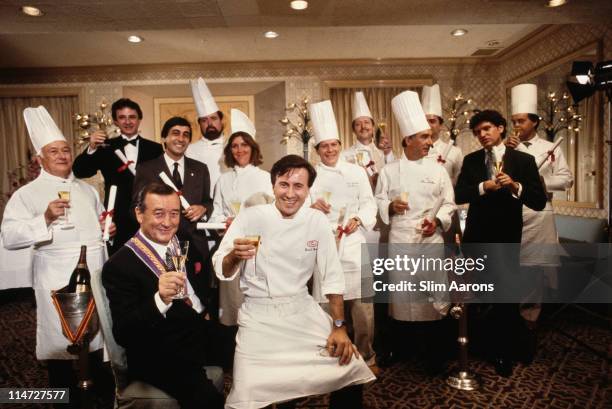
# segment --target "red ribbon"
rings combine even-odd
[[[110,216],[112,218],[114,215],[114,209],[110,211],[103,211],[101,215],[101,216],[104,220],[107,216]]]
[[[548,155],[550,156],[551,160],[552,163],[553,161],[554,163],[555,159],[554,151],[548,151]]]
[[[202,269],[202,265],[201,262],[195,262],[194,265],[194,270],[196,275],[200,273]]]
[[[366,168],[371,167],[373,167],[375,164],[375,162],[371,160],[366,166]]]
[[[130,160],[127,161],[127,162],[120,166],[117,170],[119,173],[124,172],[127,168],[128,170],[129,165],[134,163],[134,161]]]
[[[438,163],[445,164],[446,162],[446,160],[441,157],[443,156],[439,155],[438,156],[437,161]]]
[[[183,195],[182,191],[178,190],[177,192],[176,190],[176,193],[179,197]]]
[[[339,241],[342,238],[343,234],[348,233],[348,229],[346,229],[339,225],[337,228],[337,237]]]

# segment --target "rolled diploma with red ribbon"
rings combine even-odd
[[[453,141],[451,139],[447,145],[445,149],[441,155],[441,159],[444,161],[446,161],[446,159],[453,145]]]
[[[555,149],[559,146],[564,139],[563,137],[558,137],[560,138],[556,141],[555,141],[553,146],[545,157],[539,160],[537,164],[537,167],[539,170],[548,159],[550,157],[554,155],[554,153]]]
[[[159,175],[163,182],[170,187],[178,194],[181,204],[185,210],[189,208],[191,206],[190,205],[183,195],[181,194],[167,174],[162,171]]]
[[[103,236],[103,241],[109,241],[110,237],[109,233],[111,224],[112,224],[113,214],[116,197],[117,187],[116,185],[111,185],[109,192],[109,197],[107,207]]]
[[[134,176],[136,172],[135,164],[133,163],[128,163],[128,159],[127,158],[121,150],[117,149],[114,152],[116,155],[122,162],[125,166],[127,163],[128,168],[131,172]]]

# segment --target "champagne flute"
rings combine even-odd
[[[406,191],[401,191],[400,194],[400,200],[404,202],[408,203],[408,192]],[[405,209],[403,213],[405,216],[406,212]]]
[[[66,206],[64,209],[63,223],[61,223],[61,229],[67,230],[70,229],[74,228],[74,226],[69,220],[68,208]],[[58,197],[63,200],[68,200],[66,201],[70,202],[71,193],[70,190],[60,190],[62,191],[58,191]]]
[[[260,235],[251,235],[243,237],[250,242],[248,243],[251,244],[255,247],[255,254],[253,258],[254,275],[257,276],[257,271],[256,262],[258,250],[260,245],[261,239]]]
[[[331,191],[323,191],[322,193],[322,197],[321,197],[325,202],[326,204],[330,204],[330,201],[332,193]]]
[[[495,173],[496,175],[500,174],[503,170],[503,161],[495,161],[494,165]]]
[[[179,241],[177,245],[172,245],[169,256],[169,267],[178,272],[186,273],[186,263],[189,246],[189,241]],[[172,298],[173,299],[182,299],[189,298],[185,286],[182,286]]]
[[[359,150],[356,154],[356,161],[358,165],[363,166],[364,164],[364,152],[360,151]]]
[[[238,200],[234,200],[230,202],[230,205],[233,217],[236,217],[238,214],[241,208],[241,202]]]

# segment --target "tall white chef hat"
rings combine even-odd
[[[440,88],[438,84],[436,84],[432,86],[424,86],[422,92],[422,106],[425,114],[431,114],[443,118],[441,101]]]
[[[66,139],[44,106],[38,106],[37,108],[29,107],[24,110],[23,115],[30,138],[37,154],[40,154],[43,147],[50,143],[57,141],[66,141]]]
[[[321,142],[327,140],[339,140],[339,135],[336,121],[330,99],[316,103],[311,103],[308,107],[309,114],[312,124],[313,131],[315,139],[315,145],[317,145]]]
[[[533,114],[538,115],[537,96],[537,86],[534,84],[521,84],[514,86],[511,90],[511,108],[512,115],[517,114]]]
[[[359,91],[353,94],[352,113],[352,121],[360,117],[366,117],[373,118],[363,92]]]
[[[391,102],[393,113],[399,125],[402,137],[410,136],[426,130],[430,129],[429,125],[422,107],[420,103],[418,93],[411,91],[404,91],[393,98]]]
[[[196,80],[190,80],[191,85],[192,93],[197,112],[199,118],[207,116],[219,111],[219,109],[212,95],[205,82],[201,77]]]
[[[231,133],[233,134],[238,132],[242,132],[246,133],[255,139],[256,130],[254,125],[247,115],[238,109],[232,108],[230,112],[231,112]]]

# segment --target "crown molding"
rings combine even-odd
[[[105,81],[113,80],[118,81],[129,81],[138,80],[138,74],[163,73],[202,73],[210,78],[216,78],[216,72],[264,70],[270,73],[270,76],[312,76],[308,69],[319,68],[348,67],[366,67],[370,66],[391,67],[427,66],[474,65],[496,65],[514,57],[530,46],[562,29],[568,25],[543,25],[523,38],[492,56],[451,58],[406,58],[384,59],[338,59],[259,61],[233,61],[202,63],[122,65],[96,66],[6,68],[0,70],[0,84],[29,84],[65,82],[94,82],[101,81],[99,77],[106,77]],[[298,69],[303,69],[305,73],[295,73]]]

